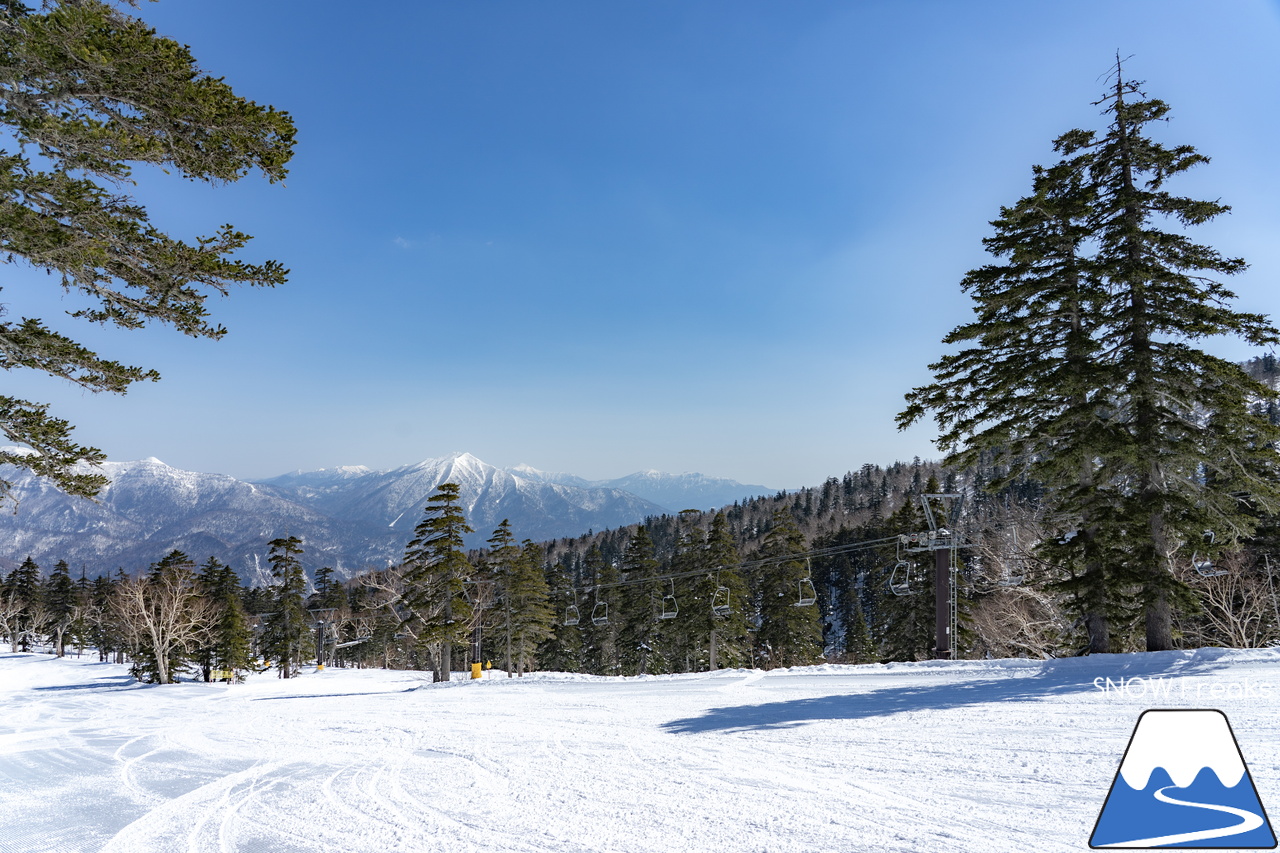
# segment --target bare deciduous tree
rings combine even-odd
[[[197,594],[189,574],[180,572],[163,572],[150,577],[131,577],[119,585],[112,603],[113,611],[123,629],[126,641],[137,659],[149,663],[154,669],[156,683],[172,683],[185,655],[191,652],[199,642],[205,641],[216,615],[213,604]]]
[[[1185,582],[1198,588],[1202,611],[1187,620],[1187,630],[1197,646],[1218,645],[1234,648],[1255,648],[1267,646],[1280,640],[1280,627],[1277,623],[1274,593],[1275,578],[1269,583],[1266,566],[1242,551],[1225,555],[1216,564],[1217,569],[1225,570],[1225,574],[1212,577],[1200,577],[1192,570],[1179,567],[1179,572]]]
[[[978,647],[992,657],[1019,657],[1048,658],[1060,652],[1064,636],[1070,631],[1070,624],[1054,597],[1040,589],[1028,586],[999,588],[973,606],[971,627],[976,634]]]

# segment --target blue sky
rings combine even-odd
[[[252,477],[347,464],[391,467],[464,449],[498,466],[522,464],[605,479],[645,468],[708,473],[781,489],[813,484],[865,463],[934,456],[930,425],[898,433],[892,420],[909,388],[927,381],[943,335],[970,315],[958,281],[986,259],[980,242],[1000,208],[1028,190],[1031,165],[1051,161],[1051,139],[1071,127],[1102,127],[1096,101],[1118,49],[1149,93],[1173,105],[1165,141],[1192,144],[1213,160],[1172,188],[1232,204],[1233,214],[1197,231],[1199,238],[1253,265],[1232,282],[1241,309],[1280,315],[1280,157],[1280,5],[1274,2],[698,2],[426,2],[369,4],[244,0],[200,4],[166,0],[139,9],[161,33],[189,45],[203,67],[247,97],[290,111],[299,127],[296,154],[284,187],[256,176],[219,188],[140,170],[135,194],[162,228],[191,239],[229,221],[255,237],[244,256],[279,259],[292,270],[288,285],[272,291],[244,289],[210,305],[230,334],[218,343],[188,339],[164,328],[128,333],[60,324],[111,357],[159,369],[165,378],[117,398],[94,396],[41,377],[8,376],[11,392],[49,401],[79,427],[76,436],[120,460],[156,456],[177,467]],[[55,317],[66,305],[45,277],[7,268],[10,313]],[[1239,342],[1221,341],[1208,348],[1235,359],[1253,354]]]

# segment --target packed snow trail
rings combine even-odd
[[[1229,716],[1264,803],[1280,801],[1280,653],[1203,650],[1043,662],[1002,661],[818,667],[622,679],[556,674],[431,684],[420,673],[330,669],[287,681],[263,674],[242,685],[137,685],[120,666],[40,655],[0,654],[0,853],[276,851],[450,851],[565,851],[815,853],[837,851],[1083,851],[1139,713],[1150,707],[1219,707]],[[1174,678],[1180,689],[1153,699],[1147,684]],[[1099,689],[1093,680],[1108,678],[1127,689]]]

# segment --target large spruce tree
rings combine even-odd
[[[300,558],[303,552],[301,540],[294,536],[276,538],[270,542],[269,560],[272,576],[278,581],[271,587],[273,612],[265,619],[263,649],[269,659],[276,663],[280,678],[290,678],[297,675],[304,660],[308,658],[308,642],[310,622],[305,609],[306,577]]]
[[[248,669],[252,655],[252,634],[242,602],[242,585],[233,569],[211,556],[200,568],[198,582],[202,593],[212,604],[214,621],[207,636],[196,654],[196,662],[200,666],[205,682],[210,681],[214,669],[232,671]]]
[[[19,567],[13,570],[5,580],[2,593],[12,611],[10,634],[11,647],[13,651],[29,651],[45,621],[45,613],[42,606],[43,586],[40,567],[29,555]]]
[[[642,525],[636,529],[624,552],[620,569],[622,583],[616,591],[618,630],[618,652],[623,675],[645,674],[654,671],[666,671],[666,661],[654,660],[657,650],[659,633],[657,611],[662,594],[662,586],[653,579],[659,574],[659,563],[656,557],[654,543],[647,529]]]
[[[551,635],[556,616],[551,606],[545,571],[546,556],[542,546],[525,539],[519,552],[506,592],[510,604],[511,654],[517,676],[521,676],[536,666],[538,646]]]
[[[44,603],[48,621],[46,631],[51,638],[55,654],[59,657],[65,656],[65,642],[79,615],[81,602],[79,592],[70,576],[68,564],[63,560],[59,559],[45,585],[44,596]]]
[[[971,272],[963,284],[975,301],[976,320],[955,329],[946,342],[977,344],[934,364],[935,383],[912,390],[898,424],[904,428],[933,410],[950,464],[966,464],[989,452],[1010,468],[1010,477],[1028,474],[1046,486],[1046,508],[1066,523],[1042,552],[1063,567],[1062,589],[1069,591],[1086,627],[1088,651],[1106,651],[1129,618],[1131,596],[1142,610],[1148,650],[1172,648],[1172,613],[1194,603],[1194,593],[1170,571],[1172,558],[1211,529],[1221,543],[1248,536],[1259,510],[1272,511],[1280,502],[1275,445],[1280,433],[1249,404],[1276,396],[1237,366],[1195,347],[1206,338],[1228,334],[1260,346],[1277,342],[1277,333],[1266,317],[1232,310],[1234,295],[1217,279],[1243,271],[1245,263],[1192,241],[1183,231],[1228,211],[1224,204],[1172,195],[1164,186],[1168,180],[1207,160],[1190,146],[1164,146],[1146,134],[1170,112],[1166,103],[1145,97],[1117,60],[1107,94],[1098,102],[1110,122],[1103,133],[1073,129],[1054,142],[1061,161],[1035,173],[1034,193],[1003,212],[986,247],[1004,262]]]
[[[144,208],[122,192],[136,162],[156,165],[213,184],[237,180],[257,168],[272,182],[284,179],[296,132],[288,114],[238,97],[222,79],[202,73],[188,50],[101,0],[48,0],[36,10],[21,2],[0,2],[0,118],[17,150],[0,150],[0,252],[10,262],[19,261],[46,272],[70,295],[69,316],[129,330],[160,322],[194,337],[220,338],[226,329],[209,321],[205,301],[210,294],[226,294],[234,284],[273,285],[284,282],[286,271],[278,262],[250,263],[237,255],[250,238],[227,224],[212,235],[184,243],[153,226]],[[21,316],[0,323],[0,370],[31,369],[62,377],[90,391],[123,393],[135,382],[160,378],[157,372],[103,358],[58,330],[66,323]],[[73,469],[76,462],[102,462],[102,451],[74,443],[68,422],[50,415],[46,404],[0,395],[0,433],[36,452],[0,450],[0,460],[47,477],[68,493],[91,496],[107,483],[103,475]],[[11,485],[0,478],[0,500]]]
[[[433,661],[433,681],[448,681],[450,676],[453,644],[467,641],[465,630],[471,613],[464,584],[472,569],[467,559],[464,536],[473,531],[466,521],[457,484],[445,482],[439,485],[435,493],[428,498],[423,518],[415,528],[413,537],[407,545],[403,563],[404,597],[403,627],[414,637],[418,647],[427,651]]]
[[[801,597],[808,589],[803,582],[810,577],[810,567],[804,555],[808,549],[802,534],[791,510],[781,509],[774,513],[772,527],[766,535],[760,553],[761,559],[767,561],[758,569],[757,583],[758,609],[760,624],[755,637],[760,660],[766,668],[814,664],[823,661],[821,621],[816,603],[801,604]]]

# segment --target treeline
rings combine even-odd
[[[279,584],[266,588],[245,589],[232,569],[212,557],[199,566],[177,549],[141,573],[71,579],[66,561],[59,561],[46,578],[31,557],[10,573],[0,587],[0,635],[14,652],[44,648],[61,657],[71,648],[81,655],[89,647],[101,661],[128,662],[137,679],[155,683],[173,683],[183,674],[196,673],[205,681],[240,678],[248,669],[263,669],[272,660],[283,678],[295,675],[303,662],[316,658],[311,640],[314,620],[306,610],[346,596],[329,569],[318,573],[314,593],[307,595],[308,580],[297,558],[301,551],[301,542],[291,537],[271,541],[271,566]]]
[[[1044,560],[1044,542],[1063,533],[1060,521],[1046,514],[1039,485],[1020,477],[993,493],[985,486],[1009,477],[987,457],[963,475],[920,460],[883,467],[868,465],[816,487],[736,503],[722,510],[650,517],[641,524],[543,543],[519,542],[505,520],[489,537],[487,549],[466,551],[462,538],[471,531],[452,483],[434,493],[400,564],[339,581],[328,567],[307,578],[298,559],[304,544],[292,537],[271,542],[272,586],[246,589],[232,571],[212,557],[200,567],[176,550],[141,574],[72,579],[64,562],[44,577],[31,559],[7,576],[0,591],[0,632],[14,650],[92,648],[105,660],[129,661],[140,679],[166,683],[187,672],[207,680],[270,666],[289,678],[306,662],[425,670],[441,681],[466,664],[490,663],[514,675],[540,669],[614,675],[692,672],[724,667],[930,659],[934,655],[934,555],[905,548],[901,539],[928,530],[922,496],[941,493],[964,494],[957,579],[960,657],[1059,656],[1085,653],[1089,641],[1070,591],[1070,567]],[[1197,592],[1197,605],[1180,614],[1176,626],[1179,644],[1254,647],[1280,642],[1280,563],[1274,563],[1280,523],[1268,517],[1242,548],[1208,558],[1191,543],[1169,555],[1168,570]],[[1142,649],[1144,630],[1137,618],[1116,627],[1117,652]],[[934,500],[935,523],[947,507]]]

